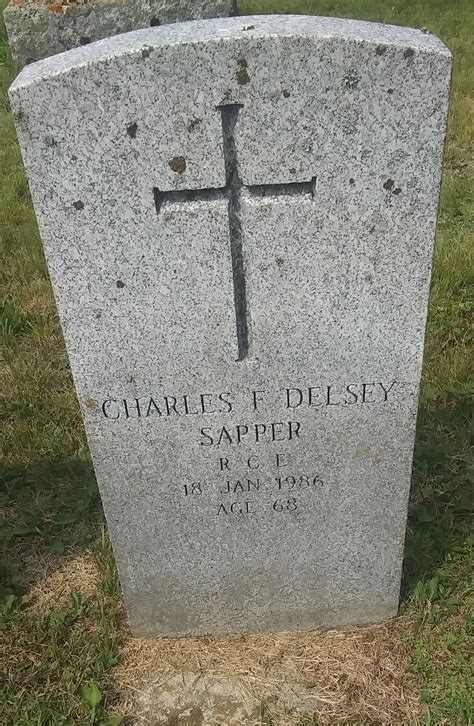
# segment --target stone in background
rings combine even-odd
[[[125,0],[121,2],[106,0],[53,0],[49,2],[42,0],[12,0],[3,12],[13,60],[20,67],[43,58],[107,37],[152,26],[205,18],[222,17],[237,14],[236,0]]]

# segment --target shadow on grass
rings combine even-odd
[[[472,511],[472,495],[468,479],[469,453],[469,420],[471,412],[468,396],[465,391],[457,391],[442,405],[421,406],[419,411],[407,532],[406,538],[402,585],[402,601],[407,599],[418,581],[430,577],[446,560],[448,556],[462,541],[469,530],[469,516]]]
[[[10,594],[22,595],[42,574],[32,564],[33,560],[44,559],[49,551],[52,556],[48,561],[48,567],[62,566],[64,559],[53,555],[62,555],[65,550],[81,551],[87,547],[97,530],[96,526],[103,518],[97,486],[92,466],[89,461],[80,459],[49,461],[43,461],[29,465],[9,467],[0,464],[0,503],[3,514],[0,520],[0,541],[2,552],[2,561],[0,565],[0,597]]]

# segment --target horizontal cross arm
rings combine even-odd
[[[195,201],[215,201],[228,199],[228,187],[216,188],[206,188],[194,190],[162,191],[156,187],[153,190],[156,211],[159,213],[164,205],[176,203]],[[253,197],[307,196],[314,198],[316,186],[316,177],[314,177],[308,182],[295,182],[291,183],[241,186],[242,192],[246,191]]]
[[[242,187],[249,192],[251,196],[258,197],[268,197],[291,196],[307,195],[314,199],[316,188],[316,177],[314,177],[308,182],[295,182],[279,184],[251,185]]]
[[[206,188],[194,190],[162,191],[155,187],[153,191],[155,206],[157,213],[159,214],[164,204],[172,203],[179,203],[193,201],[206,201],[223,200],[227,199],[226,192],[226,188]]]

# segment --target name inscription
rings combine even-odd
[[[296,442],[302,438],[302,422],[295,420],[302,411],[317,410],[325,407],[335,409],[354,406],[385,405],[393,399],[398,389],[397,381],[380,381],[287,387],[276,390],[251,389],[237,393],[230,391],[177,394],[146,395],[133,398],[106,398],[100,405],[101,416],[110,422],[132,419],[157,419],[179,417],[215,418],[196,425],[196,442],[204,452],[216,450],[219,475],[218,480],[210,473],[210,478],[176,485],[184,501],[206,500],[217,517],[246,517],[264,510],[275,516],[299,516],[299,512],[315,496],[319,498],[324,487],[324,476],[318,471],[301,472],[286,447],[284,453],[273,450],[270,456],[258,453],[254,447],[276,444],[277,451],[281,442]],[[266,420],[265,412],[273,418],[278,407],[287,414],[280,420]],[[245,408],[254,420],[241,422],[240,415],[245,414]],[[215,419],[239,416],[237,421],[221,421],[217,424]],[[233,447],[227,454],[226,447]],[[252,448],[246,451],[246,444]],[[302,419],[309,420],[306,414]]]
[[[285,410],[294,412],[302,408],[317,409],[321,407],[344,407],[362,405],[387,403],[389,396],[395,388],[397,381],[391,382],[369,382],[286,388],[280,389],[273,395],[262,389],[249,390],[248,403],[251,411],[260,412],[272,397],[272,405],[279,405]],[[143,396],[132,398],[110,398],[103,401],[101,407],[102,416],[108,420],[131,419],[148,419],[154,417],[172,417],[228,415],[235,414],[237,410],[236,396],[230,391],[212,393]],[[252,443],[257,444],[290,441],[300,438],[301,423],[293,420],[279,421],[246,422],[231,426],[227,425],[217,427],[205,426],[199,428],[198,433],[200,446],[206,447]]]

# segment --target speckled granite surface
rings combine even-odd
[[[232,632],[368,623],[392,616],[397,610],[419,385],[450,83],[451,55],[437,38],[411,29],[313,17],[269,16],[204,21],[141,31],[102,41],[26,67],[12,86],[11,101],[88,436],[134,633],[144,635]]]

